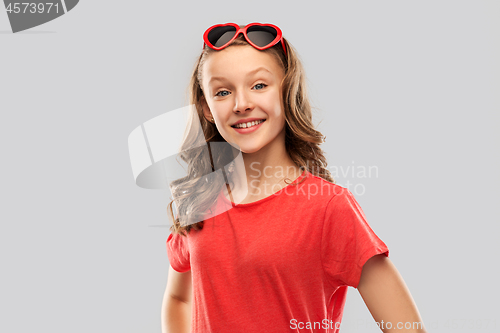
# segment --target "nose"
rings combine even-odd
[[[238,113],[250,111],[254,108],[253,104],[248,94],[243,91],[239,91],[241,92],[236,93],[235,104],[233,110],[234,112]]]

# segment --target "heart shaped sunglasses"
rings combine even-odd
[[[227,23],[225,24],[219,24],[212,26],[206,30],[203,36],[204,42],[203,48],[206,45],[215,50],[221,50],[228,46],[240,33],[243,34],[248,43],[258,50],[263,50],[271,47],[280,42],[283,48],[285,56],[287,54],[285,45],[284,45],[280,28],[272,24],[255,23],[251,23],[242,28],[237,23]]]

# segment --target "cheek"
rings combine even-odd
[[[223,120],[229,116],[232,111],[232,107],[230,102],[226,101],[220,101],[216,103],[214,103],[211,107],[210,105],[210,109],[216,118]]]
[[[266,108],[272,117],[276,118],[280,118],[284,117],[284,111],[282,101],[280,94],[277,92],[271,96],[268,97],[265,102],[266,104]]]

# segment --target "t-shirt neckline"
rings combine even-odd
[[[293,185],[297,183],[303,178],[307,178],[310,174],[308,170],[306,169],[305,168],[301,175],[296,178],[296,179],[286,186],[282,188],[278,191],[266,197],[253,202],[240,204],[237,204],[229,200],[224,194],[224,190],[221,191],[221,195],[223,200],[228,204],[231,204],[233,208],[243,208],[255,205],[260,204],[267,201],[277,197],[284,191],[291,186],[295,186]]]

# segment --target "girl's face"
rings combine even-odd
[[[222,137],[229,143],[234,143],[245,153],[253,153],[268,145],[284,145],[285,139],[285,120],[282,101],[281,83],[285,73],[273,55],[258,50],[249,45],[239,45],[225,48],[209,55],[202,69],[202,87],[205,99],[202,103],[205,117],[209,119],[213,117],[218,130]],[[237,129],[234,125],[244,120],[246,128]],[[247,123],[254,120],[265,121],[256,125]]]

